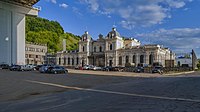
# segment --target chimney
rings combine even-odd
[[[63,51],[66,51],[66,39],[63,39]]]

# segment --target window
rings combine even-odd
[[[59,65],[61,65],[61,58],[59,56]]]
[[[79,59],[78,56],[76,61],[78,62],[76,63],[78,66],[79,62]]]
[[[99,52],[102,52],[102,47],[100,45],[99,50]]]
[[[82,49],[83,53],[85,49],[83,45]]]
[[[126,63],[129,63],[129,56],[126,56]]]
[[[66,65],[66,57],[64,57],[64,65]]]
[[[136,63],[136,56],[134,54],[132,58],[132,63]]]
[[[72,65],[74,65],[74,59],[72,57]]]
[[[112,46],[113,47],[111,43],[109,47],[110,47],[110,50],[112,50]]]
[[[70,58],[68,58],[68,65],[70,65]]]
[[[119,59],[119,65],[122,65],[122,56],[120,56]]]
[[[144,55],[141,55],[140,58],[140,63],[144,63]]]
[[[153,55],[151,53],[149,56],[149,65],[152,65],[153,63]]]
[[[96,52],[96,47],[94,47],[94,52]]]

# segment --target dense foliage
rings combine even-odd
[[[197,67],[200,71],[200,59],[198,59],[198,62]]]
[[[47,44],[48,50],[48,52],[56,52],[60,50],[62,50],[62,40],[65,39],[66,39],[66,49],[69,50],[74,50],[78,49],[78,42],[80,38],[80,37],[70,33],[64,33],[64,31],[62,27],[58,22],[54,21],[50,21],[46,19],[35,17],[31,17],[27,16],[26,19],[26,41],[29,42],[37,43],[42,44]]]

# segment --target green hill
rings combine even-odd
[[[78,49],[78,44],[80,37],[80,36],[75,35],[71,33],[64,33],[64,31],[61,25],[56,21],[50,21],[46,19],[36,17],[32,17],[28,16],[26,18],[26,41],[29,42],[37,43],[42,44],[47,44],[48,50],[48,52],[54,52],[54,53],[58,51],[62,50],[62,40],[65,39],[66,39],[66,49],[69,50],[74,50]]]

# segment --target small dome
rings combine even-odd
[[[112,28],[112,31],[109,32],[107,36],[109,38],[115,38],[116,36],[121,37],[119,33],[119,32],[116,31],[116,28]]]
[[[91,40],[93,38],[89,35],[88,31],[85,31],[85,35],[84,33],[81,37],[83,42],[84,41],[88,39]]]

